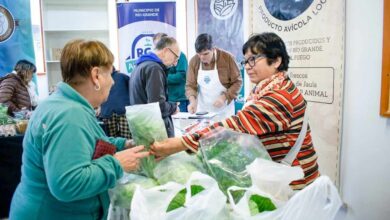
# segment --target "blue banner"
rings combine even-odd
[[[0,77],[12,71],[14,66],[18,60],[25,59],[35,63],[35,58],[33,45],[31,21],[30,0],[0,0]]]
[[[244,43],[243,20],[243,0],[229,0],[225,1],[211,0],[197,0],[198,10],[198,34],[207,33],[213,37],[213,41],[216,47],[221,48],[233,54],[239,64],[244,58],[242,52],[242,47]],[[241,109],[245,101],[244,98],[244,83],[235,102],[236,111]],[[244,69],[239,65],[242,77],[244,80]]]
[[[153,48],[153,35],[159,32],[162,32],[174,37],[176,36],[176,2],[163,2],[149,2],[145,3],[141,2],[127,3],[117,3],[118,25],[119,55],[120,71],[129,74],[133,71],[137,59],[142,55],[150,52]]]

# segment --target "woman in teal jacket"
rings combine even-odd
[[[114,187],[118,179],[122,176],[124,171],[128,172],[137,170],[140,158],[147,156],[148,152],[142,152],[143,146],[131,147],[130,142],[123,138],[110,138],[106,136],[96,120],[94,109],[101,105],[107,98],[113,82],[111,76],[113,59],[113,55],[101,42],[76,40],[70,42],[63,48],[61,59],[61,66],[63,82],[58,85],[58,90],[43,102],[34,112],[29,124],[23,141],[22,174],[21,181],[13,197],[10,212],[10,219],[16,220],[69,219],[106,219],[109,203],[108,189]],[[102,153],[111,153],[104,148],[96,147],[97,140],[102,140],[111,144],[112,149],[116,150],[115,155],[107,154],[95,159],[95,151]]]

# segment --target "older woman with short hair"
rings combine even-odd
[[[101,105],[107,98],[113,82],[111,75],[114,57],[105,45],[98,41],[75,40],[66,44],[61,55],[61,66],[63,82],[59,83],[57,91],[39,105],[33,114],[28,126],[23,143],[23,157],[21,181],[16,190],[11,204],[10,219],[32,219],[106,219],[109,203],[108,189],[114,187],[118,179],[122,177],[124,171],[130,172],[138,169],[139,159],[147,156],[148,152],[142,152],[143,146],[133,147],[125,138],[115,138],[107,137],[102,129],[96,121],[94,109]]]
[[[236,114],[195,133],[185,135],[180,138],[174,138],[168,139],[162,142],[156,142],[151,147],[151,151],[154,155],[162,157],[184,150],[195,152],[199,149],[199,140],[208,132],[218,127],[223,127],[231,129],[238,132],[254,135],[260,139],[274,161],[279,162],[284,160],[296,142],[304,124],[304,117],[307,108],[307,104],[301,92],[287,75],[289,61],[289,57],[284,43],[280,37],[274,33],[263,33],[252,36],[244,45],[242,49],[245,59],[242,63],[246,70],[249,80],[256,85],[252,90],[242,110]],[[304,172],[304,178],[292,182],[290,185],[292,189],[301,189],[314,181],[319,175],[317,160],[317,155],[313,145],[310,128],[308,128],[302,145],[298,153],[292,158],[291,165],[301,167]]]

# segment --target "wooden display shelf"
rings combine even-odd
[[[382,64],[382,69],[381,92],[381,98],[380,111],[380,115],[386,117],[390,117],[390,2],[388,1],[384,1],[383,26],[383,41]]]

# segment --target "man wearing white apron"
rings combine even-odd
[[[219,119],[223,119],[235,114],[235,108],[234,101],[231,101],[230,104],[227,104],[227,100],[223,101],[223,99],[219,100],[221,95],[225,94],[227,90],[221,83],[219,79],[217,67],[217,62],[214,63],[214,69],[210,70],[203,70],[201,63],[199,67],[197,80],[198,86],[198,91],[197,112],[204,112],[204,111],[216,113]],[[214,51],[214,60],[216,60],[216,51]]]
[[[212,112],[217,114],[215,120],[220,120],[235,114],[235,109],[234,100],[237,96],[242,84],[242,78],[234,57],[229,53],[221,49],[213,47],[211,35],[206,34],[202,34],[197,37],[195,44],[195,48],[197,53],[190,61],[189,68],[187,73],[186,90],[186,95],[189,99],[190,103],[187,110],[191,113],[200,112]]]

